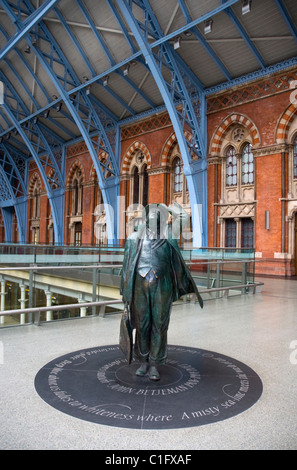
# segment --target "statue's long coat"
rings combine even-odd
[[[134,282],[135,281],[136,267],[141,250],[143,234],[145,229],[146,228],[141,226],[138,231],[133,233],[126,241],[124,253],[124,260],[121,281],[121,286],[120,291],[124,302],[128,302],[130,306],[130,310],[131,316],[130,320],[132,328],[135,328],[133,306]],[[195,283],[185,262],[180,252],[176,239],[169,236],[166,238],[170,245],[171,256],[169,269],[171,270],[173,282],[172,302],[176,301],[182,296],[189,293],[195,293],[201,307],[203,307],[203,301],[199,293]]]

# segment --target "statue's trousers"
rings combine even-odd
[[[165,364],[167,355],[167,334],[169,323],[172,304],[172,279],[169,269],[166,273],[162,273],[162,276],[158,277],[154,276],[152,272],[143,278],[139,273],[136,273],[134,288],[134,295],[133,308],[135,315],[136,336],[135,343],[135,353],[142,362],[148,361],[152,364]]]

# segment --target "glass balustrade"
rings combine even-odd
[[[61,320],[102,314],[119,313],[123,308],[119,290],[124,251],[123,247],[111,246],[90,247],[84,246],[80,247],[0,244],[0,289],[1,313],[21,309],[19,314],[0,316],[0,327],[29,324],[34,320],[34,314],[29,309],[43,308],[39,318],[41,322]],[[216,299],[226,295],[240,295],[249,291],[249,286],[255,286],[255,262],[253,250],[243,250],[202,248],[193,250],[181,248],[182,254],[201,293],[204,300]],[[87,305],[104,301],[105,305]],[[45,311],[44,307],[50,307]]]

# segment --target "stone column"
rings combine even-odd
[[[25,284],[21,283],[20,285],[21,293],[21,298],[19,299],[20,303],[20,307],[21,309],[25,309],[26,307],[26,288]],[[26,323],[25,322],[26,313],[25,315],[24,313],[20,315],[20,323],[22,324]]]
[[[46,306],[48,307],[52,306],[52,292],[49,290],[45,290],[46,300]],[[53,311],[50,310],[46,312],[46,321],[50,321],[53,320]]]
[[[1,294],[0,292],[1,298],[0,307],[1,311],[4,311],[5,309],[5,294],[6,296],[5,287],[5,280],[2,275],[0,279],[1,281]],[[3,316],[1,316],[0,319],[1,324],[4,324],[5,322],[5,317]]]
[[[87,307],[81,307],[80,310],[80,316],[83,317],[87,316]],[[78,302],[81,303],[85,303],[84,294],[81,294],[79,298],[78,297]]]

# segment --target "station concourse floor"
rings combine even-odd
[[[169,344],[199,348],[217,352],[236,359],[252,368],[260,377],[263,383],[263,392],[260,398],[252,407],[240,414],[228,419],[207,425],[174,430],[138,430],[99,425],[72,417],[53,408],[43,401],[35,391],[34,380],[37,373],[46,363],[69,352],[87,348],[118,343],[120,315],[108,315],[104,317],[88,317],[76,320],[43,323],[39,326],[29,325],[21,327],[1,328],[0,335],[3,355],[0,365],[0,450],[214,450],[297,450],[297,349],[297,279],[259,278],[265,284],[259,293],[206,301],[202,311],[197,304],[184,303],[173,306],[168,340]]]

